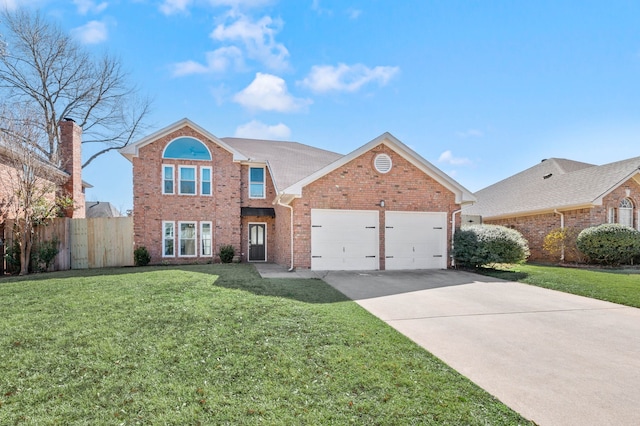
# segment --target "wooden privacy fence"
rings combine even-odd
[[[110,267],[134,266],[133,217],[119,217],[117,218],[95,218],[79,219],[59,218],[44,226],[39,226],[36,230],[36,242],[58,240],[59,252],[54,261],[52,269],[57,270],[80,269]],[[12,232],[13,222],[8,220],[5,226],[5,247],[12,244],[13,238]]]

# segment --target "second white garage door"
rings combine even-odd
[[[379,270],[379,211],[345,210],[311,209],[311,269],[316,270]]]
[[[447,214],[443,212],[395,212],[387,211],[385,215],[385,266],[386,270],[411,269],[447,269]]]

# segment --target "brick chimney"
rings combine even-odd
[[[60,143],[59,150],[62,170],[66,171],[70,176],[69,180],[65,183],[64,188],[67,193],[73,200],[74,206],[66,211],[66,216],[72,218],[85,218],[85,198],[82,180],[82,168],[81,153],[82,129],[71,119],[66,118],[59,123],[60,135]]]

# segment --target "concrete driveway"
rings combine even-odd
[[[541,425],[640,425],[640,309],[633,308],[518,283],[501,281],[466,272],[447,270],[432,271],[329,272],[322,275],[325,281],[444,361],[519,413]]]

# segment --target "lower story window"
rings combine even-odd
[[[174,246],[174,238],[175,233],[174,230],[174,226],[175,226],[173,222],[163,222],[163,257],[171,257],[175,255]]]
[[[173,257],[177,256],[182,257],[213,256],[213,226],[211,221],[181,221],[177,222],[171,221],[162,221],[162,228],[163,235],[162,240],[162,257]]]
[[[180,234],[179,232],[180,247],[179,256],[196,256],[196,222],[180,222]]]
[[[201,222],[201,256],[212,256],[212,226],[211,222]]]

